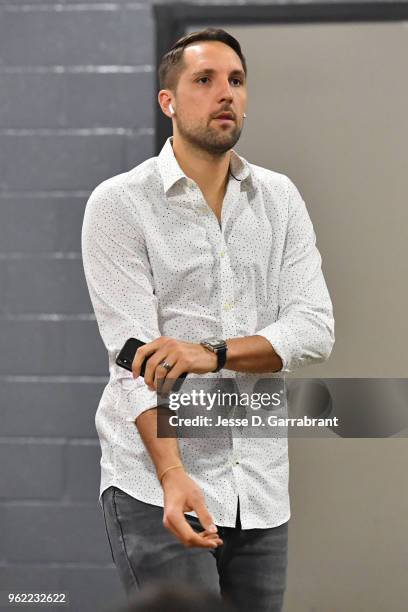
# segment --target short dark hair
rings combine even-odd
[[[238,41],[234,37],[224,30],[220,28],[209,27],[203,30],[193,32],[186,35],[179,39],[162,58],[158,69],[159,83],[160,89],[167,89],[176,90],[177,84],[181,71],[185,66],[183,60],[183,53],[186,46],[199,41],[219,41],[229,46],[236,52],[240,59],[244,70],[245,75],[247,75],[247,70],[246,61]]]

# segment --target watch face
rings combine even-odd
[[[224,344],[224,341],[215,337],[213,337],[205,340],[205,342],[211,346],[211,347],[215,348]]]

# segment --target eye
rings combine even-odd
[[[241,85],[243,84],[243,80],[237,77],[233,77],[230,81],[234,83],[234,85]],[[201,82],[205,84],[207,82],[209,82],[209,78],[208,76],[204,76],[197,79],[196,82],[200,83]]]

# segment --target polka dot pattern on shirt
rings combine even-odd
[[[195,182],[184,174],[175,157],[170,137],[158,156],[149,159],[131,170],[108,179],[95,188],[86,205],[82,230],[82,251],[85,276],[100,333],[108,354],[110,379],[100,400],[95,421],[102,449],[100,494],[112,483],[138,499],[157,505],[163,505],[163,496],[153,463],[144,446],[134,421],[145,410],[157,405],[157,393],[149,390],[142,377],[134,380],[132,374],[114,364],[116,355],[129,336],[148,342],[163,335],[195,343],[209,336],[228,338],[259,334],[266,338],[280,356],[284,366],[279,376],[308,364],[327,360],[334,342],[334,324],[331,300],[321,271],[321,261],[311,220],[299,191],[287,176],[250,163],[232,150],[229,176],[220,223]],[[240,500],[241,522],[244,529],[276,526],[289,519],[287,438],[227,438],[184,438],[179,440],[180,451],[185,468],[203,489],[208,507],[218,525],[234,526],[238,495]],[[216,375],[232,378],[241,390],[264,375],[242,373],[224,369]]]

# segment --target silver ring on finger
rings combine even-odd
[[[160,365],[164,367],[167,371],[170,371],[171,370],[173,366],[168,363],[165,361],[161,362]]]

